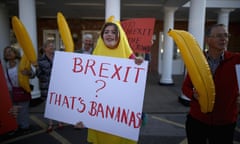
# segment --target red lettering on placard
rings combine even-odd
[[[101,63],[99,73],[99,77],[109,78],[107,77],[109,76],[103,75],[103,71],[108,71],[109,69],[103,66],[107,65],[111,65],[108,63]]]
[[[63,103],[62,104],[62,108],[65,104],[68,109],[69,107],[68,97],[66,96],[64,96]]]
[[[80,97],[72,96],[68,96],[56,93],[57,92],[50,92],[49,104],[55,105],[67,108],[68,109],[75,110],[75,109],[79,112],[81,113],[85,111],[86,107],[86,104],[85,104],[83,99]],[[77,108],[75,108],[77,104],[78,105],[80,106]],[[79,103],[75,102],[78,101]]]
[[[60,93],[59,95],[55,95],[55,103],[53,104],[60,106],[61,100],[62,95]]]
[[[85,104],[83,99],[80,97],[78,99],[80,106],[78,109],[77,107],[77,111],[80,113],[83,113],[84,112],[86,108],[86,104]],[[81,107],[81,110],[80,108]]]
[[[141,125],[141,114],[140,112],[136,113],[135,112],[128,109],[126,109],[119,107],[111,107],[108,105],[104,106],[102,103],[98,103],[94,101],[91,101],[90,104],[90,109],[88,112],[89,115],[92,116],[97,117],[101,116],[104,119],[109,119],[114,120],[120,123],[123,123],[129,126],[130,127],[139,128]]]
[[[93,117],[97,117],[105,119],[113,120],[117,122],[122,123],[129,126],[129,127],[138,128],[141,126],[141,113],[132,111],[130,109],[126,109],[118,106],[118,107],[111,106],[107,105],[103,105],[102,103],[98,103],[95,101],[91,101],[89,107],[88,114]],[[75,110],[80,113],[82,113],[86,111],[87,105],[82,98],[83,97],[72,96],[68,96],[56,93],[57,92],[50,92],[49,104],[54,105],[61,107],[67,108],[68,109]]]
[[[125,82],[129,82],[127,80],[129,72],[129,70],[132,68],[129,66],[127,67],[126,68],[126,72],[124,78],[123,82],[124,81]]]
[[[88,59],[87,62],[85,69],[84,75],[85,74],[89,71],[87,70],[91,70],[91,72],[92,72],[95,77],[96,75],[96,73],[94,69],[95,62],[96,64],[95,60],[92,59]]]
[[[112,120],[114,116],[114,109],[113,109],[108,106],[106,106],[106,119],[107,117],[108,119],[109,115]]]
[[[114,65],[114,70],[116,71],[112,74],[111,78],[113,79],[116,75],[117,77],[117,79],[120,80],[120,76],[119,72],[122,67],[122,66],[117,67],[117,65]]]
[[[97,76],[105,78],[117,79],[117,80],[125,82],[131,82],[138,83],[138,81],[142,71],[146,71],[146,69],[141,67],[124,66],[119,64],[112,64],[107,62],[103,62],[98,64],[96,63],[98,62],[92,59],[87,59],[85,60],[80,58],[80,57],[77,57],[73,58],[73,67],[72,71],[75,73],[92,74],[93,76]],[[130,73],[134,75],[136,77],[129,77],[129,75]]]
[[[73,101],[71,101],[72,105],[71,104],[71,109],[74,109],[75,101],[77,97],[73,96],[72,96],[69,98]]]
[[[95,107],[97,107],[97,103],[93,101],[89,103],[91,103],[91,108],[89,112],[88,110],[89,115],[91,116],[95,116],[97,112],[97,108]]]
[[[94,69],[95,62],[96,61],[92,59],[88,59],[85,65],[85,69],[84,66],[83,61],[80,57],[77,57],[73,58],[73,67],[72,71],[75,73],[81,73],[84,69],[84,74],[88,73],[88,71],[91,71],[94,76],[96,76],[96,73]]]
[[[137,69],[135,80],[134,82],[137,83],[138,81],[140,70],[145,70],[142,68],[134,68]]]
[[[83,68],[82,63],[82,59],[79,57],[75,57],[77,58],[72,58],[74,59],[73,68],[73,72],[78,73],[78,72],[82,72]]]
[[[123,110],[121,118],[121,122],[125,122],[123,123],[127,124],[129,112],[129,110],[125,111],[126,110]]]

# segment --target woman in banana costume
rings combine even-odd
[[[183,93],[191,99],[190,111],[187,117],[186,124],[186,131],[188,140],[188,144],[217,144],[221,143],[228,144],[233,144],[233,140],[235,129],[237,119],[239,110],[238,108],[239,102],[237,99],[239,99],[239,92],[237,79],[236,74],[235,65],[240,63],[240,53],[235,53],[227,51],[227,47],[229,39],[229,34],[227,28],[222,24],[216,24],[209,28],[206,32],[206,42],[208,46],[208,50],[205,54],[206,58],[211,70],[211,74],[213,77],[215,88],[215,102],[212,111],[205,113],[201,111],[201,107],[199,101],[200,95],[197,94],[199,93],[194,87],[191,78],[187,75],[182,87]],[[199,55],[193,55],[196,57]]]
[[[143,58],[137,57],[134,54],[130,46],[129,45],[126,35],[121,26],[119,21],[114,21],[114,17],[110,17],[104,25],[101,31],[101,35],[99,37],[95,48],[93,52],[93,55],[97,55],[113,57],[124,58],[134,59],[136,64],[140,64],[143,62]],[[117,136],[91,129],[88,129],[88,139],[87,137],[88,142],[95,144],[135,144],[138,142],[131,140],[127,139]],[[75,126],[77,127],[81,127],[84,125],[80,122]]]
[[[26,62],[24,58],[21,58],[19,50],[18,50],[15,48],[8,46],[4,49],[4,59],[6,62],[6,72],[5,76],[7,81],[8,88],[10,92],[10,93],[12,97],[12,84],[15,87],[22,87],[21,83],[19,82],[24,83],[23,85],[28,85],[28,87],[23,87],[26,91],[30,93],[29,80],[29,78],[33,78],[34,76],[34,72],[31,70],[29,62],[27,60]],[[20,106],[19,113],[17,117],[17,121],[20,130],[25,131],[29,130],[29,115],[28,110],[29,112],[29,106],[30,100],[22,102],[14,102],[13,100],[13,104],[16,106]],[[10,81],[11,79],[11,83]]]

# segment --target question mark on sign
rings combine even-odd
[[[101,82],[102,84],[102,86],[96,90],[96,93],[101,90],[106,86],[106,82],[102,80],[96,80],[95,83],[97,83]],[[97,95],[96,96],[97,98]]]

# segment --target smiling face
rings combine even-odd
[[[6,47],[4,50],[4,57],[5,61],[9,61],[17,59],[20,59],[20,55],[19,51],[12,47]]]
[[[84,46],[85,50],[89,50],[92,46],[93,44],[92,39],[88,38],[85,38],[84,42]]]
[[[217,51],[223,51],[227,49],[227,47],[229,39],[229,35],[227,30],[225,26],[224,26],[218,25],[220,26],[216,26],[212,28],[208,35],[207,39],[207,43],[210,49]]]
[[[116,25],[112,24],[108,24],[107,26],[106,24],[103,30],[101,35],[105,45],[109,48],[113,49],[117,47],[119,40],[119,32]]]

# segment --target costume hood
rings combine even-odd
[[[105,24],[108,23],[112,23],[116,24],[119,30],[120,35],[119,40],[119,42],[116,48],[113,49],[109,48],[105,45],[103,40],[101,36],[99,36],[96,46],[93,52],[93,55],[98,55],[107,56],[123,58],[129,58],[130,56],[133,52],[128,42],[127,36],[126,35],[119,21],[114,20],[114,16],[112,16],[108,18]],[[101,32],[103,29],[102,27],[102,29]]]

